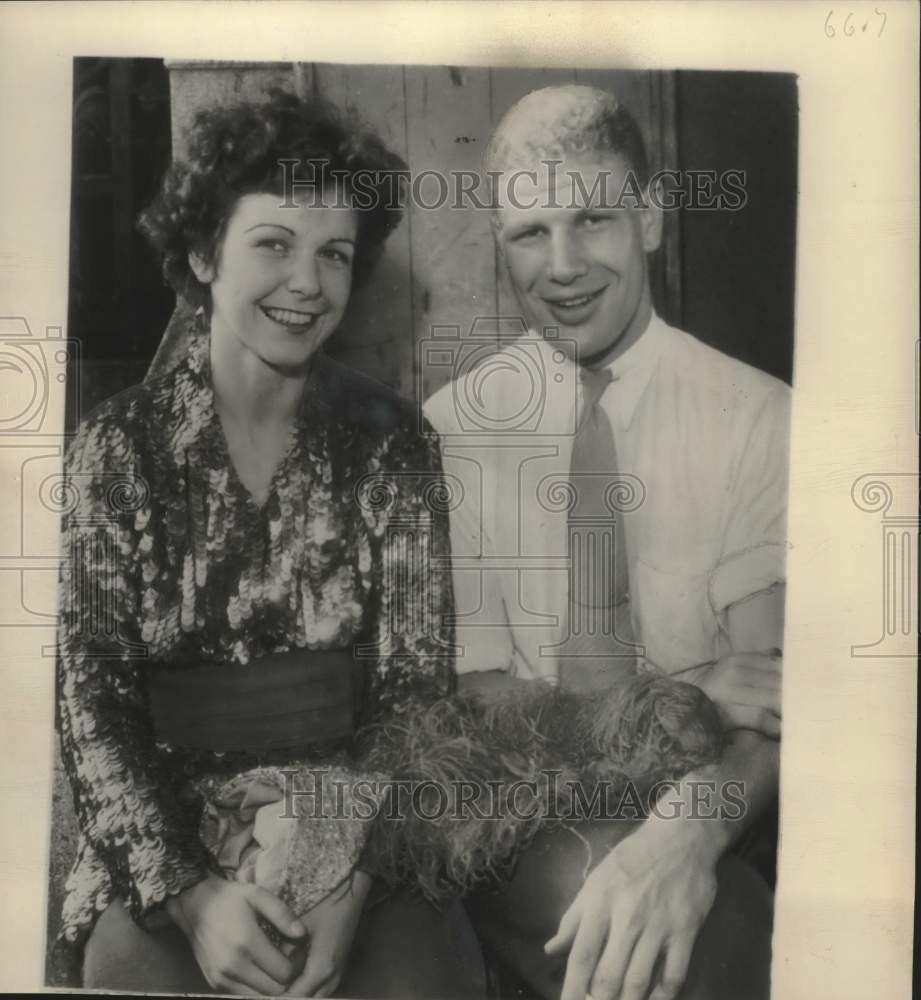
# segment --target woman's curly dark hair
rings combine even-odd
[[[331,183],[343,184],[345,195],[354,194],[358,217],[358,235],[353,266],[353,282],[360,285],[380,255],[385,240],[401,221],[406,164],[352,115],[344,115],[324,99],[303,99],[276,89],[264,103],[243,103],[201,111],[195,116],[185,159],[173,161],[162,181],[160,192],[139,220],[139,226],[160,257],[165,278],[174,291],[192,305],[211,309],[208,289],[195,278],[188,261],[189,252],[195,252],[207,263],[214,264],[232,208],[242,195],[265,192],[286,196],[282,160],[297,160],[292,174],[298,184],[307,180],[318,193]]]

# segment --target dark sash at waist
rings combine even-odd
[[[359,689],[356,663],[349,648],[318,651],[301,650],[269,655],[246,666],[216,663],[177,667],[153,666],[148,673],[149,703],[157,740],[172,746],[221,752],[303,749],[349,739],[354,730]]]

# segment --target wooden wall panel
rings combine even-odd
[[[457,327],[461,338],[470,330],[475,317],[496,315],[495,254],[488,212],[452,207],[450,203],[436,210],[418,206],[414,198],[409,220],[412,255],[414,333],[417,347],[431,338],[434,327]],[[428,169],[443,174],[448,170],[478,171],[481,151],[491,129],[488,68],[410,67],[406,68],[406,114],[408,123],[409,164],[415,177]],[[435,367],[424,362],[417,374],[420,395],[427,396],[452,376],[450,365]],[[438,186],[433,179],[419,185],[420,198],[429,205],[438,198]],[[448,178],[453,198],[454,183]]]
[[[412,276],[409,219],[405,218],[388,240],[382,257],[366,286],[355,290],[343,323],[327,347],[329,353],[345,363],[374,375],[406,396],[413,396],[413,327]],[[396,153],[407,161],[408,157],[404,72],[402,66],[356,66],[317,64],[313,68],[313,85],[316,93],[343,109],[352,110]]]
[[[294,91],[305,84],[302,79],[296,80],[291,63],[210,62],[167,60],[166,65],[170,72],[172,99],[172,130],[174,155],[185,152],[187,135],[196,111],[202,108],[224,105],[243,100],[262,100],[272,87]]]

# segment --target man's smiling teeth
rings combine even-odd
[[[567,308],[575,308],[586,304],[599,296],[604,289],[598,291],[574,298],[558,300],[554,300],[551,304],[556,307]]]
[[[263,311],[271,319],[284,325],[303,327],[312,324],[317,318],[315,314],[308,313],[285,309],[269,307],[263,307]]]

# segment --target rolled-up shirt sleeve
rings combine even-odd
[[[719,559],[708,577],[708,597],[714,613],[721,616],[731,605],[785,581],[790,401],[790,390],[780,383],[768,393],[750,420],[741,424],[725,501],[724,531]]]

